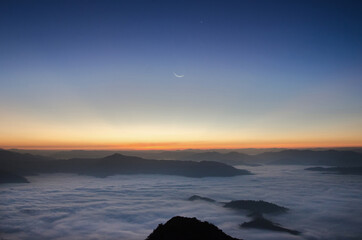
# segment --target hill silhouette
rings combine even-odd
[[[29,182],[26,178],[21,176],[7,171],[1,170],[0,171],[0,184],[9,183],[29,183]]]
[[[189,201],[194,201],[199,200],[209,202],[216,202],[215,200],[210,198],[204,197],[198,195],[194,195],[188,198]]]
[[[146,240],[239,240],[226,234],[221,230],[212,224],[207,222],[203,222],[195,218],[191,218],[176,216],[171,219],[164,224],[160,224],[147,238]]]
[[[287,150],[268,152],[261,153],[256,155],[252,155],[236,152],[222,153],[214,151],[210,152],[195,153],[182,158],[185,159],[195,161],[204,161],[206,160],[220,162],[233,166],[238,165],[257,166],[261,164],[282,165],[313,165],[336,166],[345,167],[362,166],[362,153],[352,151],[322,150],[318,151],[312,150]]]
[[[251,200],[238,200],[234,201],[231,201],[225,204],[224,207],[227,208],[242,210],[246,210],[249,211],[250,215],[259,215],[265,213],[283,213],[288,211],[288,208],[283,207],[273,203],[266,202],[261,200],[257,201]]]
[[[102,158],[92,158],[88,159],[82,158],[78,158],[66,160],[60,160],[44,157],[36,156],[29,154],[24,154],[16,153],[4,150],[0,150],[0,163],[3,169],[9,171],[22,175],[29,175],[43,173],[74,173],[102,177],[119,174],[159,174],[174,175],[190,177],[227,177],[241,175],[247,175],[252,174],[246,170],[237,169],[231,166],[217,162],[207,161],[198,162],[188,161],[160,160],[152,160],[118,154],[114,154],[110,156]]]
[[[103,158],[111,155],[117,153],[128,156],[135,156],[146,159],[174,160],[199,161],[214,161],[223,163],[234,166],[236,165],[257,166],[261,164],[288,165],[316,165],[325,166],[348,167],[362,166],[362,153],[360,148],[341,148],[338,150],[328,150],[324,149],[306,150],[298,150],[294,149],[286,150],[268,149],[270,152],[265,152],[254,155],[250,155],[235,151],[228,152],[227,150],[213,151],[198,150],[154,151],[145,150],[133,151],[119,151],[97,150],[72,150],[66,151],[44,150],[24,150],[14,149],[14,152],[21,153],[29,153],[34,156],[39,155],[48,158],[66,159],[83,158],[89,159],[94,158]]]
[[[256,157],[246,154],[237,152],[221,153],[213,151],[214,152],[210,152],[196,153],[188,156],[184,159],[195,161],[212,161],[221,162],[226,164],[235,166],[236,165],[243,165],[256,166],[260,165],[254,162],[255,158]]]
[[[251,221],[247,222],[242,223],[244,224],[239,225],[244,228],[254,228],[268,230],[275,231],[286,232],[295,235],[299,235],[300,233],[299,231],[288,229],[283,227],[278,224],[266,219],[261,215],[260,215],[256,217]]]

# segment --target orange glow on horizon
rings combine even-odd
[[[0,148],[7,149],[11,149],[15,148],[33,150],[175,150],[196,149],[200,149],[204,150],[209,149],[237,149],[256,148],[260,149],[267,148],[327,148],[350,147],[362,147],[362,143],[354,142],[343,143],[333,142],[316,142],[290,141],[289,143],[285,142],[276,143],[268,142],[241,143],[239,142],[229,143],[207,142],[150,142],[144,143],[140,142],[134,143],[124,143],[116,144],[112,143],[108,144],[65,144],[67,143],[59,144],[44,144],[32,145],[28,144],[10,145],[0,145]]]

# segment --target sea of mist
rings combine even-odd
[[[219,178],[193,178],[157,175],[120,175],[103,178],[99,178],[69,174],[47,174],[28,177],[30,184],[0,184],[0,239],[6,240],[17,239],[27,240],[32,239],[70,239],[89,240],[94,239],[141,240],[146,238],[159,223],[164,223],[173,216],[179,215],[197,218],[204,221],[208,221],[216,225],[229,235],[248,240],[318,239],[323,240],[331,240],[335,239],[352,240],[362,239],[362,177],[325,174],[303,170],[306,166],[260,166],[258,167],[246,167],[256,175]],[[303,232],[299,236],[263,230],[243,229],[238,226],[245,221],[251,221],[245,213],[223,208],[221,203],[210,203],[202,201],[187,201],[186,199],[194,194],[215,199],[221,202],[244,199],[268,201],[291,209],[288,213],[276,216],[266,214],[267,218],[288,228]]]

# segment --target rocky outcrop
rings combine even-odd
[[[221,230],[212,224],[207,222],[203,222],[195,218],[190,218],[177,216],[174,217],[164,224],[161,224],[148,236],[146,240],[239,240],[226,234]]]

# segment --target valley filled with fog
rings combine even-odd
[[[217,177],[195,178],[161,175],[118,175],[101,178],[71,174],[44,174],[26,177],[31,183],[17,184],[0,184],[0,231],[2,239],[113,239],[141,240],[146,238],[158,225],[177,215],[197,218],[214,224],[231,236],[248,240],[281,239],[360,239],[362,235],[362,189],[362,176],[327,174],[304,170],[307,166],[273,166],[241,167],[250,171],[255,175],[243,175],[231,177]],[[280,224],[284,227],[300,231],[302,235],[292,235],[287,233],[241,228],[239,225],[250,220],[246,213],[224,208],[222,202],[227,202],[232,200],[263,200],[289,208],[288,213],[277,215],[265,215],[268,219]],[[214,199],[216,203],[186,200],[193,194]]]

